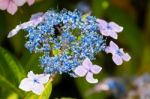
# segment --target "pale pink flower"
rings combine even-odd
[[[35,2],[35,0],[27,0],[28,5],[30,6],[34,4]]]
[[[105,20],[97,19],[98,26],[100,31],[102,35],[107,36],[109,36],[115,39],[119,38],[118,37],[117,33],[122,32],[123,31],[123,27],[122,27],[118,25],[114,22],[106,22]]]
[[[29,6],[33,4],[35,1],[36,0],[0,0],[0,9],[3,10],[8,10],[6,11],[12,15],[14,15],[18,9],[18,6],[22,6],[27,2]]]
[[[123,63],[123,59],[125,61],[129,61],[131,58],[129,54],[128,53],[124,53],[123,49],[122,48],[120,49],[112,40],[107,48],[106,46],[105,52],[107,53],[111,53],[112,54],[112,58],[115,64],[117,65],[121,65]]]
[[[82,77],[86,76],[86,80],[90,83],[97,83],[98,81],[98,80],[93,78],[93,74],[98,74],[102,69],[103,68],[97,65],[93,65],[91,61],[87,58],[83,61],[83,62],[81,66],[78,66],[77,69],[76,67],[74,71],[77,76]]]

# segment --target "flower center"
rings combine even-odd
[[[122,56],[123,56],[123,55],[120,50],[117,50],[116,53],[117,55]]]
[[[107,28],[107,29],[112,30],[111,25],[110,27],[108,23]]]
[[[36,79],[34,79],[33,81],[34,83],[38,83],[40,82]]]

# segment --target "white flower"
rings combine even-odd
[[[21,82],[19,86],[19,88],[25,91],[31,91],[36,94],[39,95],[43,92],[44,88],[44,84],[48,82],[50,75],[48,74],[38,74],[40,75],[36,74],[34,74],[31,70],[29,73],[28,71],[28,76],[27,74],[28,78],[24,78]]]
[[[97,83],[98,81],[98,80],[93,78],[93,74],[97,74],[103,69],[101,67],[97,65],[93,65],[89,59],[87,57],[83,62],[81,66],[78,66],[77,69],[76,67],[74,71],[76,75],[78,75],[80,77],[84,77],[86,74],[86,80],[90,83]]]
[[[108,24],[105,20],[97,19],[98,26],[100,31],[102,35],[107,36],[109,36],[115,39],[119,38],[118,37],[117,33],[122,32],[123,31],[123,27],[122,27],[118,25],[114,22],[109,22]]]
[[[119,47],[112,41],[111,41],[108,47],[105,49],[106,53],[112,53],[112,58],[116,65],[121,65],[123,63],[123,59],[125,61],[129,61],[131,58],[129,54],[128,53],[124,53],[123,49],[121,48],[120,50]]]

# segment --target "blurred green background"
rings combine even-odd
[[[122,77],[129,77],[146,73],[150,73],[150,0],[83,0],[88,3],[92,10],[92,15],[109,21],[113,21],[124,27],[124,31],[119,34],[119,38],[117,42],[121,48],[124,48],[125,52],[127,52],[131,55],[132,59],[128,62],[125,63],[121,66],[116,66],[111,59],[111,55],[107,55],[102,53],[98,55],[96,60],[93,62],[98,64],[103,67],[102,72],[97,76],[100,81],[105,78],[113,76]],[[25,93],[18,88],[19,83],[22,78],[26,77],[28,71],[32,70],[36,73],[41,73],[41,69],[38,62],[38,55],[30,54],[28,50],[24,46],[26,40],[24,36],[27,34],[23,31],[20,32],[15,36],[9,39],[7,38],[8,32],[12,29],[17,25],[23,22],[28,21],[31,15],[38,12],[45,12],[50,9],[61,9],[65,8],[69,10],[73,10],[76,8],[77,4],[81,2],[82,0],[37,0],[35,4],[30,7],[26,4],[24,6],[20,7],[16,14],[12,16],[5,11],[0,11],[0,99],[23,99],[27,93]],[[71,97],[79,99],[112,99],[114,98],[105,93],[98,93],[87,96],[85,95],[86,91],[93,87],[94,85],[87,83],[85,79],[81,78],[76,79],[72,78],[67,75],[59,75],[55,77],[53,84],[52,92],[50,98],[51,99],[62,97]]]

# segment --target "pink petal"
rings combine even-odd
[[[88,72],[86,76],[86,78],[87,82],[92,83],[98,83],[98,80],[93,78],[93,74],[90,72]]]
[[[25,4],[26,0],[13,0],[14,2],[17,6],[21,6]]]
[[[122,32],[123,31],[123,27],[122,27],[117,24],[113,22],[110,22],[109,25],[113,30],[113,31],[118,32]]]
[[[117,65],[121,65],[123,62],[122,58],[118,55],[113,55],[112,58],[115,64]]]
[[[35,0],[27,0],[28,5],[30,6],[34,4]]]
[[[75,71],[75,74],[81,77],[85,76],[87,72],[87,70],[82,66],[77,66],[79,67],[75,68],[74,73]]]
[[[2,10],[6,10],[6,8],[7,8],[9,4],[9,0],[0,0],[0,9]]]
[[[97,74],[102,70],[102,67],[101,67],[97,65],[93,65],[90,69],[91,69],[92,73]]]
[[[8,12],[13,15],[16,13],[17,9],[17,8],[16,4],[11,1],[10,0],[9,5],[7,9]]]
[[[87,69],[90,69],[88,68],[92,66],[92,63],[89,58],[87,58],[83,61],[82,65]]]

